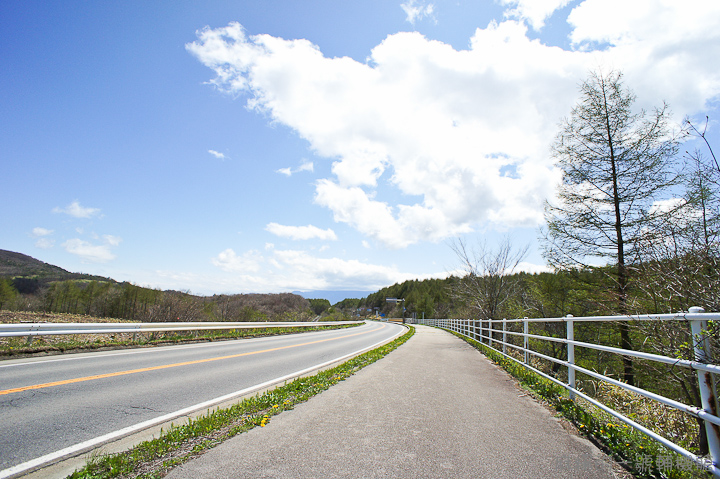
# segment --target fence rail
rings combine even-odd
[[[29,337],[55,335],[98,334],[139,333],[220,330],[298,327],[302,328],[311,327],[356,324],[361,324],[365,321],[342,321],[322,322],[315,322],[179,322],[157,323],[8,323],[0,323],[0,337]]]
[[[570,399],[580,397],[631,427],[641,432],[671,450],[691,460],[716,476],[720,478],[720,418],[718,414],[717,394],[714,375],[720,373],[720,365],[710,363],[710,343],[704,332],[708,330],[708,321],[720,321],[720,313],[705,313],[702,308],[692,308],[686,313],[651,315],[579,317],[506,319],[498,320],[446,319],[415,319],[411,322],[446,329],[475,340],[568,390]],[[636,422],[622,413],[603,404],[576,387],[576,372],[615,385],[676,409],[703,421],[710,453],[710,462]],[[599,351],[629,358],[637,358],[690,369],[696,372],[702,407],[688,405],[579,366],[575,362],[575,347]],[[695,360],[680,359],[661,355],[585,342],[575,341],[575,324],[586,322],[626,322],[631,321],[676,321],[689,323]],[[530,334],[529,329],[532,323],[565,323],[565,337],[554,337],[537,334]],[[546,360],[565,368],[567,375],[567,383],[532,366],[530,356]],[[538,343],[546,341],[565,345],[566,352],[564,360],[530,349],[530,339]],[[522,332],[509,330],[508,326],[522,324]],[[507,338],[522,338],[522,344],[515,344]],[[509,349],[517,351],[519,358],[508,353]]]

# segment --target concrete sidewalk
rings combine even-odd
[[[267,426],[241,434],[171,472],[168,478],[372,478],[549,478],[614,478],[612,462],[590,442],[565,429],[561,421],[521,391],[507,375],[468,344],[446,332],[419,325],[413,338],[394,352],[303,404],[272,418]]]

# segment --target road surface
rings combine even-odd
[[[97,438],[159,418],[184,415],[188,409],[200,405],[206,409],[213,400],[230,396],[339,358],[392,338],[405,330],[402,326],[385,323],[367,323],[359,327],[262,338],[161,347],[88,353],[4,361],[0,365],[0,478],[13,467],[85,442],[91,443]]]

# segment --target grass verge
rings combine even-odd
[[[520,385],[534,397],[548,404],[564,417],[574,424],[580,433],[589,438],[617,461],[637,478],[685,479],[711,477],[702,464],[696,463],[671,451],[639,432],[620,422],[615,418],[581,398],[571,401],[566,389],[530,370],[481,343],[452,331],[445,330],[464,340],[479,350],[492,361],[500,366],[519,381]]]
[[[81,469],[67,477],[74,479],[124,478],[138,478],[147,479],[164,477],[171,469],[236,435],[258,426],[263,427],[276,415],[312,397],[386,355],[404,343],[415,333],[411,326],[406,333],[389,343],[351,359],[335,367],[318,373],[312,376],[300,378],[260,395],[245,399],[228,408],[214,410],[182,425],[173,426],[155,439],[144,442],[123,453],[94,457]]]

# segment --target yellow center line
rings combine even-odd
[[[171,368],[235,358],[257,354],[304,346],[342,339],[365,334],[376,331],[385,327],[384,323],[380,328],[369,331],[347,335],[335,338],[330,338],[298,344],[242,353],[219,357],[196,360],[137,369],[89,376],[45,383],[10,389],[0,390],[0,396],[24,391],[40,389],[76,383],[119,376]]]

